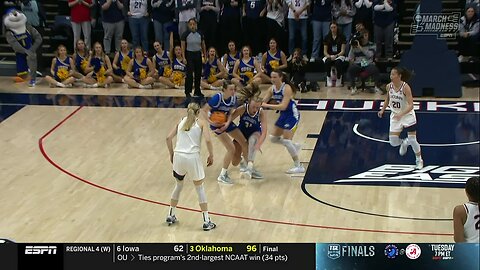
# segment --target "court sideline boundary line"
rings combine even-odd
[[[302,227],[322,229],[327,229],[345,231],[393,234],[416,235],[439,236],[452,236],[454,235],[451,233],[421,232],[403,231],[379,230],[345,227],[330,226],[310,224],[298,223],[264,219],[248,217],[215,212],[208,212],[212,215],[237,219],[267,223]],[[73,111],[41,137],[39,138],[38,143],[41,154],[49,163],[60,171],[67,175],[91,186],[119,195],[146,202],[164,206],[169,206],[169,204],[148,199],[125,193],[96,184],[69,171],[57,164],[48,154],[45,150],[44,145],[45,139],[80,111],[85,106],[80,106]],[[179,209],[195,212],[200,212],[200,210],[181,206],[176,206]]]

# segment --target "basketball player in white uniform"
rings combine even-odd
[[[176,179],[176,185],[172,193],[170,206],[166,221],[170,225],[176,222],[175,210],[178,203],[181,191],[183,187],[183,181],[186,175],[193,180],[198,196],[199,202],[203,217],[203,230],[208,231],[215,228],[216,224],[211,221],[208,214],[208,209],[206,196],[203,184],[203,180],[205,177],[204,169],[200,157],[200,151],[202,134],[206,142],[209,154],[207,161],[207,166],[213,165],[213,149],[208,125],[199,119],[200,107],[197,103],[189,103],[187,110],[187,116],[182,119],[168,135],[166,141],[170,156],[170,160],[173,164],[173,174]],[[173,138],[177,136],[175,149],[173,149]]]
[[[400,67],[396,67],[391,70],[390,76],[391,82],[386,87],[388,94],[385,99],[383,107],[378,113],[378,117],[382,117],[387,106],[391,109],[390,121],[389,142],[393,147],[400,146],[399,153],[403,156],[407,152],[408,146],[412,146],[414,152],[416,157],[416,169],[423,169],[423,160],[421,156],[421,148],[416,137],[417,122],[413,102],[412,92],[410,87],[406,82],[410,77],[410,72]],[[404,139],[400,139],[399,135],[400,135],[403,129],[406,129],[408,137]]]
[[[454,209],[453,214],[454,236],[454,242],[480,243],[480,238],[479,236],[480,232],[480,218],[479,205],[478,205],[480,198],[480,189],[479,176],[469,178],[466,183],[465,190],[469,201],[462,205],[457,205]]]

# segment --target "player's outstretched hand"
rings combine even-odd
[[[207,158],[207,167],[211,166],[213,163],[213,156],[211,155],[210,154]]]

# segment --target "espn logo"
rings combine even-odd
[[[48,254],[57,254],[57,247],[55,246],[26,246],[25,250],[25,254],[35,255],[36,254],[41,254],[39,255]]]

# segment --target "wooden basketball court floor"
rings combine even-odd
[[[450,218],[454,206],[465,201],[466,197],[462,188],[445,188],[410,186],[337,185],[332,184],[308,185],[308,192],[328,204],[320,203],[306,195],[302,189],[303,175],[288,176],[283,172],[291,166],[291,160],[285,148],[265,141],[262,154],[257,155],[256,166],[265,176],[264,180],[241,180],[237,167],[229,167],[230,174],[236,184],[229,186],[216,182],[225,151],[218,139],[213,138],[215,152],[214,165],[206,169],[205,187],[212,219],[218,226],[215,230],[207,232],[201,230],[202,223],[195,190],[189,180],[185,183],[177,212],[179,223],[167,227],[165,220],[171,193],[174,186],[165,138],[168,132],[186,111],[180,108],[163,108],[27,105],[0,123],[0,238],[7,238],[19,242],[347,242],[453,242],[453,227]],[[86,95],[90,94],[113,95],[183,96],[180,90],[158,90],[142,91],[115,86],[111,89],[52,89],[41,83],[32,90],[21,84],[12,84],[9,78],[0,78],[0,93],[59,94]],[[301,122],[294,139],[304,145],[299,158],[307,167],[318,139],[307,134],[320,134],[327,111],[301,111]],[[303,99],[362,99],[367,100],[384,99],[381,95],[363,93],[352,98],[346,89],[323,88],[319,91],[296,95]],[[464,97],[456,100],[479,101],[479,88],[464,89]],[[343,207],[381,214],[370,215],[339,209]],[[269,129],[278,115],[268,110]],[[421,217],[425,218],[397,218],[388,216]],[[338,162],[338,170],[347,165]],[[201,156],[206,160],[206,146]],[[214,92],[204,91],[209,96]]]

